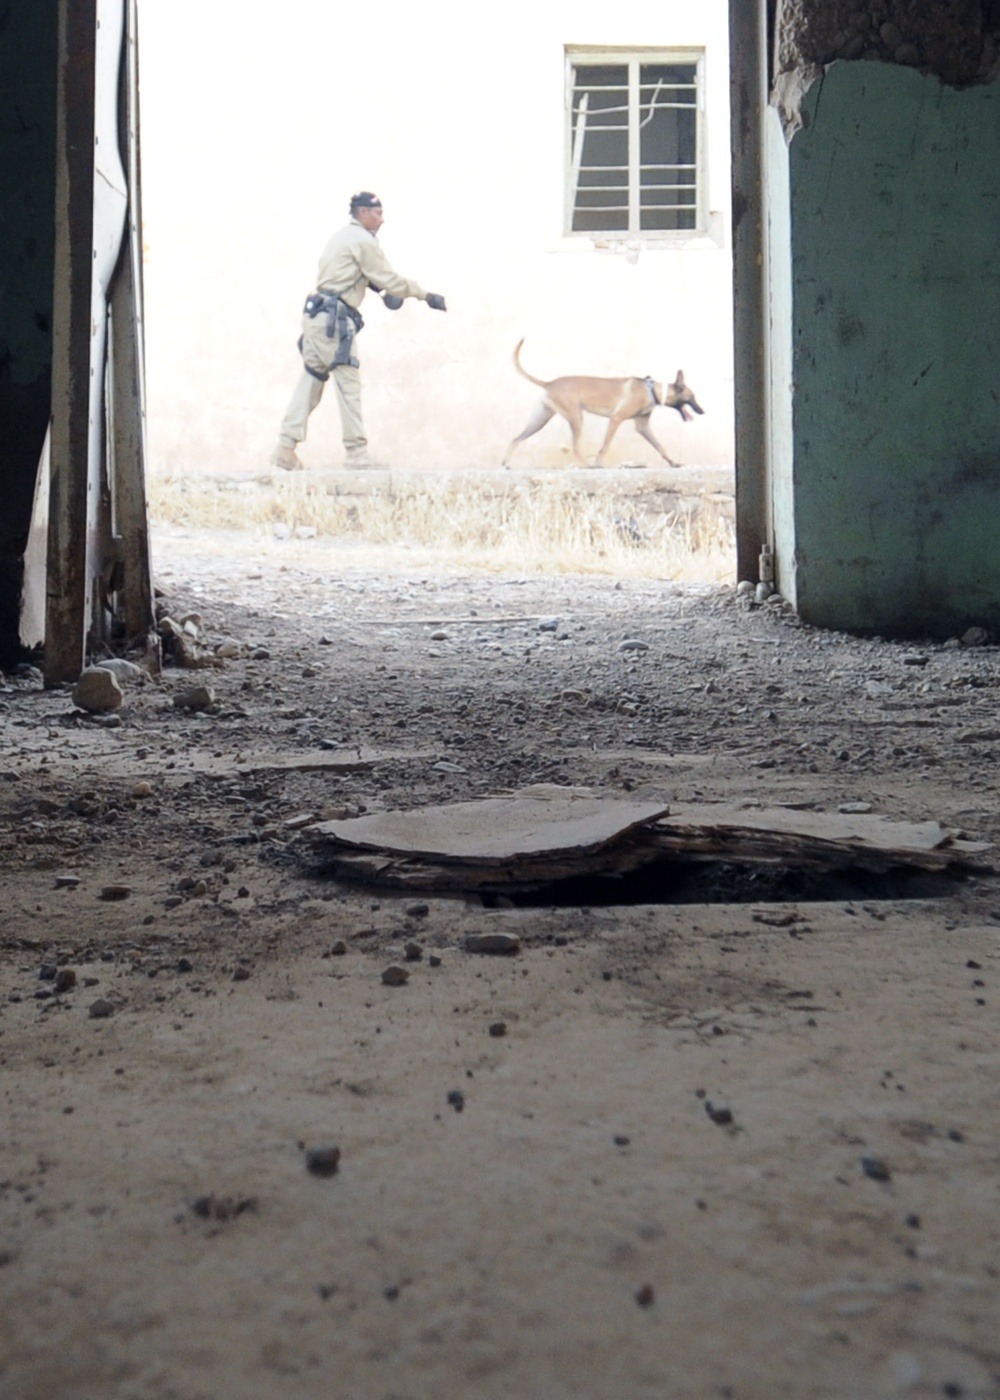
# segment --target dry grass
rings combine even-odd
[[[679,580],[720,581],[734,577],[735,553],[731,504],[705,495],[667,498],[678,503],[665,509],[654,493],[624,493],[603,482],[587,492],[557,480],[526,479],[497,482],[471,476],[393,476],[388,483],[342,492],[308,475],[269,480],[154,477],[150,484],[150,512],[155,522],[192,528],[249,531],[269,540],[278,536],[322,539],[419,554],[422,566],[435,561],[471,571],[520,571],[550,573],[592,573]]]

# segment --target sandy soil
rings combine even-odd
[[[158,579],[173,618],[197,612],[204,645],[239,644],[220,668],[130,686],[117,723],[86,717],[30,674],[8,677],[0,696],[0,1392],[5,1400],[484,1400],[1000,1396],[998,1205],[1000,890],[981,873],[937,887],[841,882],[816,899],[793,882],[745,882],[742,902],[488,909],[479,900],[393,894],[331,880],[301,834],[301,820],[492,794],[540,780],[690,800],[871,808],[902,819],[930,818],[995,841],[998,651],[988,646],[890,644],[808,631],[778,603],[754,609],[728,589],[594,578],[468,577],[310,541],[280,544],[170,532],[157,538]],[[517,957],[466,953],[468,931],[518,932]],[[217,692],[214,713],[183,711],[172,699],[202,681]],[[410,940],[422,948],[403,987],[380,980]],[[356,756],[354,771],[295,767],[315,755]],[[338,1147],[336,1174],[310,1172],[310,1150]]]

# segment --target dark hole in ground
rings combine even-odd
[[[519,907],[598,907],[655,904],[688,904],[926,899],[947,897],[964,876],[957,871],[931,872],[895,867],[881,874],[858,868],[819,872],[784,867],[741,865],[724,862],[684,862],[672,860],[656,862],[623,876],[570,877],[527,891],[510,891],[500,897],[483,894],[483,902],[488,908],[501,902]]]

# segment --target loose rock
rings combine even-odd
[[[106,713],[120,708],[123,702],[124,694],[118,681],[108,669],[98,666],[84,668],[72,692],[72,702],[79,708],[91,713]]]
[[[114,1015],[115,1009],[114,1005],[108,1000],[104,998],[98,998],[88,1007],[88,1014],[90,1018],[97,1019],[103,1019],[108,1018]]]
[[[406,984],[409,979],[409,972],[404,968],[398,965],[391,965],[383,971],[381,981],[388,986],[401,986]]]
[[[173,703],[176,708],[183,709],[193,712],[206,711],[216,704],[216,698],[214,690],[211,686],[195,686],[174,696]]]
[[[872,1156],[864,1156],[859,1160],[862,1170],[866,1176],[873,1180],[887,1182],[891,1180],[891,1173],[887,1165],[882,1159]]]
[[[329,1177],[337,1173],[341,1156],[341,1148],[334,1146],[323,1146],[307,1150],[305,1157],[306,1167],[311,1174],[322,1177]]]
[[[467,952],[500,955],[513,955],[519,953],[521,946],[521,940],[518,935],[502,933],[492,933],[490,934],[468,934],[463,943]]]

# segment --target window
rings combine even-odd
[[[568,55],[569,159],[567,229],[572,233],[636,236],[704,231],[701,116],[702,106],[702,54],[692,51],[623,53],[570,51]]]

